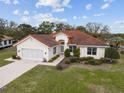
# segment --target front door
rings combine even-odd
[[[61,45],[61,51],[63,54],[64,50],[64,45]]]

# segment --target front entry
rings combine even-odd
[[[64,45],[61,45],[61,53],[65,52],[64,51]]]

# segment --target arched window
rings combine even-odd
[[[64,40],[59,40],[59,44],[64,45],[64,43],[65,45]]]

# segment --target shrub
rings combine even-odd
[[[69,61],[65,61],[65,64],[71,64],[71,62]]]
[[[80,62],[79,58],[75,57],[71,57],[70,60],[71,63]]]
[[[86,61],[94,59],[93,57],[82,57],[81,56],[80,61]]]
[[[12,59],[16,59],[16,55],[12,55]]]
[[[63,67],[61,65],[57,65],[56,68],[58,70],[63,70]]]
[[[15,59],[20,60],[22,58],[18,57],[20,56],[12,55],[12,59]]]
[[[121,52],[119,53],[124,55],[124,51],[119,51]]]
[[[73,51],[73,55],[74,57],[78,57],[79,59],[80,55],[80,48],[75,49]]]
[[[107,59],[103,58],[100,59],[100,61],[104,62],[102,63],[107,63]]]
[[[70,50],[68,49],[66,49],[64,53],[65,57],[70,57]]]
[[[94,59],[90,59],[89,61],[88,59],[88,64],[95,65],[96,65],[96,61]]]
[[[95,60],[95,65],[100,65],[104,63],[104,61],[102,60]]]
[[[118,51],[114,48],[107,48],[105,52],[105,57],[110,59],[110,62],[113,62],[113,59],[120,59],[120,56]]]
[[[84,64],[88,64],[88,61],[84,61]]]
[[[48,61],[48,62],[52,62],[58,58],[60,56],[58,55],[55,56]]]

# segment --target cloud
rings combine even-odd
[[[107,9],[110,5],[110,3],[106,3],[102,5],[101,8],[102,9]]]
[[[98,17],[103,16],[106,14],[102,13],[97,13],[92,16]]]
[[[63,6],[70,7],[71,7],[69,4],[71,1],[72,0],[63,0]]]
[[[59,9],[54,9],[53,12],[63,12],[64,10],[64,8],[57,8]]]
[[[0,0],[2,2],[6,4],[12,4],[16,5],[20,3],[19,2],[18,0]]]
[[[30,23],[30,18],[31,20],[30,16],[22,16],[21,18],[21,22],[24,23]]]
[[[115,0],[104,0],[104,4],[101,6],[101,10],[102,8],[103,10],[109,8],[113,2]]]
[[[37,8],[45,6],[48,7],[46,6],[52,7],[53,11],[60,12],[64,11],[65,6],[66,7],[70,7],[69,2],[70,4],[71,0],[61,0],[63,1],[59,0],[38,0],[38,1],[35,5]]]
[[[104,0],[104,2],[108,2],[112,3],[114,0]]]
[[[29,11],[27,10],[25,10],[23,14],[25,15],[29,15]]]
[[[50,13],[38,13],[40,14],[35,14],[33,17],[34,20],[40,23],[41,22],[45,21],[54,22],[62,22],[66,23],[67,21],[68,20],[64,18],[60,19],[62,18],[58,18],[52,17],[54,16]]]
[[[13,3],[15,5],[19,4],[19,1],[18,0],[14,0]]]
[[[124,33],[124,20],[117,20],[119,21],[115,21],[111,26],[112,31],[115,33]]]
[[[29,23],[31,19],[31,15],[30,17],[29,12],[30,11],[26,10],[22,13],[19,13],[21,12],[17,9],[13,11],[13,14],[16,16],[20,17],[21,24],[22,23]]]
[[[17,9],[13,11],[13,14],[17,16],[21,15],[20,14],[18,9]]]
[[[75,20],[80,19],[87,19],[89,17],[87,16],[83,15],[85,16],[73,16],[74,21]]]
[[[91,10],[92,6],[92,4],[88,4],[85,6],[86,10]]]

